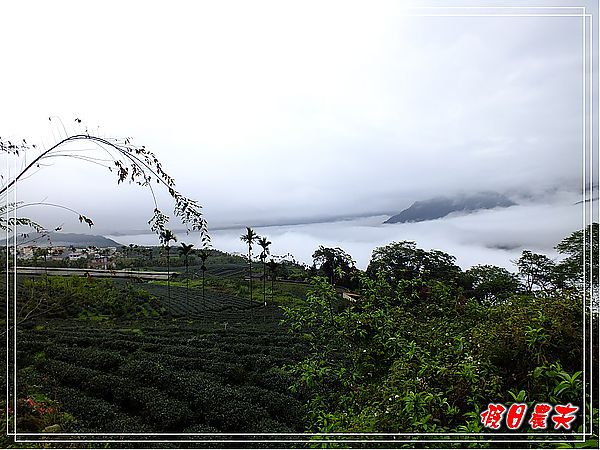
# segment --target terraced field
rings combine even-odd
[[[276,324],[277,310],[269,311],[270,320],[252,320],[240,311],[229,310],[201,320],[143,321],[93,324],[76,320],[55,320],[27,329],[18,329],[18,367],[25,370],[29,383],[52,395],[76,420],[71,431],[122,432],[213,431],[218,432],[303,431],[301,400],[290,395],[287,388],[289,383],[281,368],[302,355],[306,349]]]
[[[231,310],[250,310],[261,306],[260,304],[231,294],[206,288],[203,299],[201,287],[190,288],[189,291],[185,287],[175,286],[170,286],[170,300],[168,292],[169,288],[163,284],[146,283],[140,286],[145,290],[160,300],[161,303],[171,315],[178,317],[187,317],[191,318],[200,317],[204,317],[206,312],[219,312]]]
[[[228,277],[242,277],[247,275],[247,266],[233,263],[229,264],[208,265],[207,268],[206,274],[211,276]]]
[[[20,431],[42,431],[46,426],[60,422],[61,432],[289,432],[305,430],[302,399],[289,393],[291,383],[282,367],[301,359],[307,350],[304,343],[293,337],[279,324],[282,315],[280,309],[213,289],[206,289],[203,302],[201,286],[189,289],[172,285],[169,301],[167,285],[148,283],[131,285],[121,281],[113,282],[79,279],[38,279],[33,284],[24,277],[18,283],[19,313],[34,303],[42,289],[50,289],[43,303],[50,303],[49,312],[17,325],[18,408],[17,426]],[[27,403],[36,399],[46,402],[43,414]],[[68,414],[58,421],[49,416],[50,409]],[[121,311],[119,304],[127,298],[127,307]],[[65,423],[64,417],[73,417]]]

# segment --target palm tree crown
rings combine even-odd
[[[240,238],[243,242],[247,243],[249,248],[249,252],[250,254],[252,248],[252,244],[257,240],[259,236],[256,233],[256,232],[249,227],[245,227],[247,228],[246,234],[242,235]]]
[[[176,237],[172,232],[172,231],[167,229],[160,233],[160,234],[159,238],[161,242],[165,247],[169,248],[170,242],[172,241],[177,242],[177,238]]]
[[[201,261],[202,261],[202,265],[201,270],[206,270],[206,269],[205,265],[206,261],[210,255],[210,254],[207,250],[203,249],[198,252],[198,255]]]
[[[189,305],[189,270],[188,259],[194,245],[192,244],[186,244],[182,242],[179,248],[179,252],[180,256],[184,256],[185,261],[186,277],[186,304]]]
[[[191,253],[194,246],[193,244],[186,244],[182,242],[180,245],[179,250],[180,257],[181,256],[188,257]]]
[[[252,244],[258,239],[258,235],[250,227],[246,227],[246,234],[242,235],[240,238],[242,241],[248,244],[248,252],[249,274],[250,299],[252,303]]]
[[[267,257],[270,253],[268,246],[272,243],[265,237],[258,237],[258,243],[263,249],[260,255],[260,259],[263,265],[263,303],[265,307],[266,305],[266,266],[265,262]]]
[[[270,253],[269,249],[269,245],[273,243],[270,241],[265,237],[259,237],[257,243],[258,241],[259,246],[261,246],[263,250],[261,253],[260,257],[261,261],[265,261],[267,257]]]

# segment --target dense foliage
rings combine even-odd
[[[349,287],[353,285],[350,277],[353,271],[355,262],[350,255],[340,248],[332,248],[319,246],[312,255],[313,261],[313,267],[318,268],[320,274],[329,278],[331,283]]]
[[[569,274],[570,283],[564,284],[556,277],[555,266],[548,258],[525,251],[517,262],[518,274],[490,265],[480,265],[463,272],[454,263],[454,257],[439,251],[424,251],[411,242],[403,241],[376,249],[366,274],[356,275],[360,286],[354,299],[341,301],[336,290],[326,278],[316,278],[304,305],[285,308],[285,323],[311,347],[303,362],[287,367],[295,380],[293,390],[308,398],[308,419],[310,431],[330,432],[485,432],[479,415],[491,403],[525,402],[530,406],[539,402],[586,404],[589,412],[590,398],[583,397],[583,363],[584,338],[589,346],[591,330],[584,336],[584,313],[588,324],[592,313],[597,326],[597,312],[584,308],[582,292],[575,288],[583,267]],[[577,247],[564,244],[577,239],[578,232],[563,241],[557,248],[577,255]],[[579,416],[573,429],[583,425]],[[592,355],[599,354],[596,341]],[[595,359],[590,367],[598,367]],[[592,404],[596,415],[598,405]]]
[[[311,352],[303,362],[290,369],[297,380],[293,389],[310,397],[309,416],[312,430],[331,431],[385,431],[389,432],[482,431],[478,414],[488,402],[507,402],[524,391],[527,401],[547,401],[551,398],[582,404],[581,377],[582,342],[581,305],[577,295],[565,293],[543,299],[522,295],[496,306],[484,306],[473,300],[462,301],[459,291],[438,281],[411,281],[427,289],[426,297],[404,295],[402,291],[394,291],[383,276],[375,280],[363,277],[361,281],[360,302],[336,306],[335,290],[323,279],[318,279],[303,308],[286,309],[286,322],[310,343]],[[560,395],[553,390],[567,374],[573,382]]]

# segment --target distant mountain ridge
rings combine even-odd
[[[494,192],[483,192],[479,193],[457,196],[452,198],[448,197],[437,197],[422,201],[416,201],[410,207],[391,217],[383,223],[396,223],[419,222],[438,219],[455,212],[462,212],[467,213],[487,209],[491,209],[499,207],[509,207],[517,204],[504,195]]]
[[[19,236],[17,240],[18,245],[36,245],[40,247],[55,246],[68,246],[72,245],[76,247],[86,247],[93,246],[101,248],[110,247],[119,247],[122,245],[111,239],[105,238],[104,236],[83,234],[50,232],[44,235],[36,232],[27,234],[27,237]],[[6,240],[4,240],[2,245],[6,245]]]

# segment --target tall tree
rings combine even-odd
[[[534,253],[528,250],[524,250],[520,258],[514,262],[517,266],[519,270],[519,274],[523,283],[523,286],[526,292],[530,293],[535,290],[545,291],[551,286],[554,273],[554,264],[551,259],[544,255]]]
[[[252,301],[252,244],[258,239],[258,235],[250,227],[246,227],[246,234],[242,235],[240,238],[243,242],[247,243],[248,247],[248,252],[249,274],[249,281],[250,297],[250,301]]]
[[[520,284],[517,276],[503,268],[492,265],[476,265],[467,270],[464,275],[470,281],[471,289],[467,289],[466,293],[471,295],[482,304],[491,305],[497,304],[506,300],[520,289]]]
[[[600,227],[598,223],[593,223],[585,228],[574,232],[564,239],[555,247],[558,252],[566,256],[563,260],[557,263],[555,269],[555,280],[560,287],[579,288],[584,288],[584,284],[588,287],[597,287],[599,280],[599,271],[600,271],[598,258],[600,247],[599,243]]]
[[[207,269],[206,266],[206,261],[210,255],[210,254],[207,249],[201,249],[199,252],[199,256],[202,262],[201,268],[202,274],[202,291],[203,307],[205,307],[206,306],[205,301],[205,273]]]
[[[189,305],[189,256],[192,252],[193,244],[186,244],[182,242],[179,249],[179,254],[184,257],[185,268],[186,272],[186,305]]]
[[[266,266],[265,262],[267,257],[270,253],[269,247],[272,242],[265,237],[259,237],[258,242],[259,246],[262,247],[262,251],[259,257],[262,263],[263,267],[263,302],[266,307]]]
[[[338,275],[338,280],[340,280],[339,271],[341,270],[344,274],[348,274],[351,268],[354,264],[354,261],[350,255],[340,248],[331,248],[321,246],[312,254],[314,264],[329,277],[331,284],[334,285],[336,281],[336,272]]]
[[[415,241],[402,241],[391,243],[385,246],[376,248],[373,253],[367,272],[372,278],[378,273],[383,273],[392,285],[401,280],[409,280],[419,278],[425,280],[434,279],[444,281],[450,281],[458,277],[461,271],[455,263],[455,257],[438,250],[426,251],[417,247]]]
[[[168,276],[167,280],[168,288],[168,304],[169,310],[171,305],[170,284],[170,249],[171,251],[170,241],[177,242],[176,236],[169,230],[164,230],[160,235],[160,239],[161,243],[166,250],[167,262],[167,272]]]

